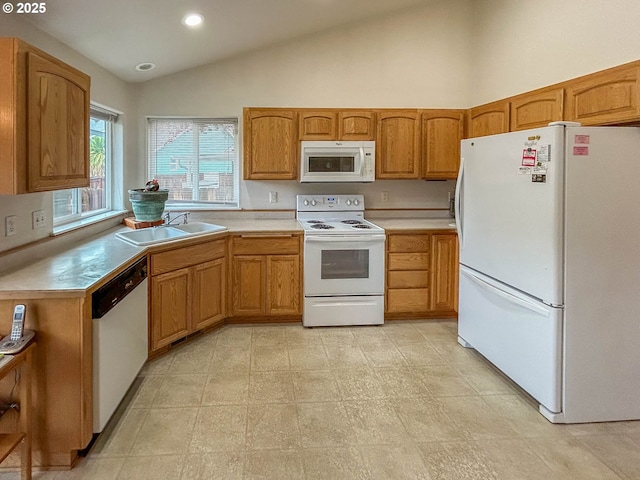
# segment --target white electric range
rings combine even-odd
[[[385,237],[384,229],[364,219],[364,195],[297,195],[297,218],[304,230],[304,300],[303,323],[305,327],[319,326],[372,325],[384,323],[384,279]]]

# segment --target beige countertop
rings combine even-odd
[[[71,247],[19,268],[0,276],[0,298],[9,298],[20,296],[21,292],[39,292],[43,294],[60,294],[76,296],[83,296],[94,288],[115,272],[128,265],[148,251],[148,247],[136,247],[117,238],[114,233],[130,230],[126,227],[116,227],[76,243]],[[211,238],[228,233],[265,233],[278,231],[304,232],[296,219],[286,219],[225,219],[211,222],[226,226],[228,231],[205,235]],[[371,220],[382,228],[393,230],[437,229],[454,230],[452,219],[446,218],[377,218]],[[182,240],[175,240],[161,245],[174,244],[177,248]]]
[[[386,230],[449,230],[455,231],[455,224],[453,218],[373,218],[369,220]]]

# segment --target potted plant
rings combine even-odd
[[[152,222],[161,220],[164,209],[165,203],[168,198],[168,189],[160,189],[157,180],[153,179],[146,184],[144,188],[140,189],[134,189],[128,190],[129,194],[129,199],[132,205],[134,216],[137,221]]]

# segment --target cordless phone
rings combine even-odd
[[[25,330],[24,326],[26,314],[26,307],[22,304],[17,304],[14,309],[10,335],[3,338],[0,342],[0,354],[12,354],[20,352],[30,341],[34,336],[36,332],[29,330]]]
[[[24,324],[25,305],[20,304],[15,306],[13,315],[12,328],[11,327],[10,341],[17,341],[23,336]]]

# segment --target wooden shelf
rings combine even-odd
[[[13,433],[9,434],[0,434],[0,463],[5,460],[8,456],[22,441],[26,437],[26,433]]]
[[[32,455],[31,449],[32,445],[31,432],[31,393],[33,357],[36,342],[32,342],[23,350],[15,355],[0,366],[0,379],[6,377],[17,368],[21,369],[19,392],[19,411],[18,432],[0,434],[0,463],[4,461],[12,451],[19,447],[21,448],[21,456],[20,471],[22,480],[32,480],[32,467],[31,463]]]

